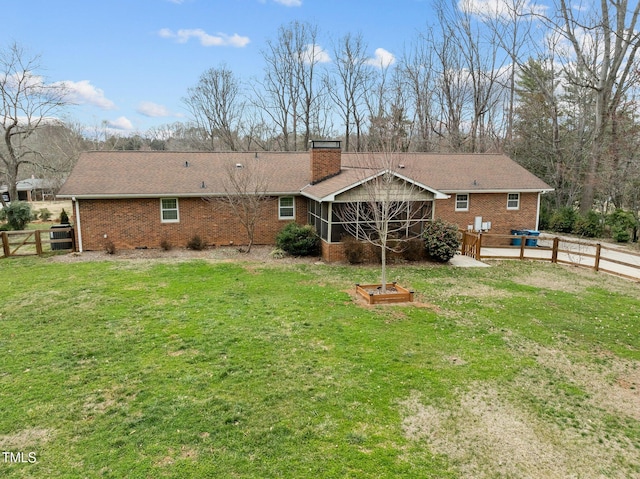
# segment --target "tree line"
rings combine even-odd
[[[299,20],[281,26],[262,51],[263,63],[250,78],[243,78],[223,64],[208,68],[183,95],[183,102],[190,115],[189,121],[164,125],[130,137],[111,135],[107,129],[65,124],[33,124],[33,132],[10,118],[5,92],[12,90],[6,74],[2,84],[4,141],[0,147],[3,178],[15,178],[15,163],[20,161],[25,172],[36,170],[64,177],[81,149],[252,150],[304,151],[312,138],[341,139],[345,151],[381,150],[465,153],[504,152],[543,179],[556,190],[544,199],[550,208],[576,207],[584,214],[591,209],[626,208],[636,215],[640,207],[640,137],[637,99],[640,71],[638,63],[640,3],[621,0],[594,3],[580,9],[560,0],[546,8],[523,0],[507,0],[479,5],[469,0],[433,0],[431,25],[415,35],[401,53],[392,58],[381,51],[373,57],[363,35],[352,33],[326,40],[317,26]],[[1,65],[6,73],[11,67],[6,50]]]

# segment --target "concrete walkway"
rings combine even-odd
[[[449,264],[455,267],[491,267],[487,264],[476,260],[469,256],[464,255],[460,254],[456,254],[449,262]]]

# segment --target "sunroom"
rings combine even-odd
[[[435,200],[449,198],[445,194],[407,178],[394,171],[361,171],[344,169],[340,174],[321,183],[307,187],[301,193],[308,198],[308,223],[314,226],[318,234],[325,243],[341,243],[344,236],[352,236],[362,241],[379,231],[381,223],[386,223],[388,233],[395,238],[415,237],[423,232],[425,224],[433,220],[435,212]]]

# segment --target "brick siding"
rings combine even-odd
[[[476,216],[482,216],[483,222],[492,222],[490,233],[495,234],[510,234],[511,229],[535,229],[536,225],[538,197],[538,193],[521,193],[519,210],[507,210],[507,193],[469,193],[469,211],[455,211],[455,194],[451,194],[451,198],[444,200],[436,200],[435,205],[435,217],[458,225],[460,229],[466,230],[468,225],[473,225]]]
[[[160,217],[160,200],[156,198],[146,199],[96,200],[79,200],[83,246],[83,250],[102,250],[107,240],[112,241],[117,249],[133,249],[137,247],[160,248],[161,242],[166,240],[175,247],[183,247],[197,233],[208,245],[247,245],[246,233],[232,209],[221,200],[204,201],[200,198],[182,198],[178,199],[180,223],[162,223]],[[469,211],[455,211],[455,193],[448,200],[435,200],[435,217],[457,224],[462,229],[473,223],[476,216],[482,216],[484,221],[492,221],[490,233],[508,235],[512,229],[534,229],[536,225],[537,193],[520,193],[520,210],[507,210],[507,194],[472,193],[469,197]],[[277,234],[290,220],[278,220],[278,198],[273,196],[265,206],[265,213],[256,230],[255,245],[273,245]],[[322,242],[322,256],[326,262],[345,261],[343,244]],[[307,224],[307,198],[295,196],[295,221],[300,224]]]
[[[320,148],[312,148],[310,154],[310,173],[311,171],[310,183],[315,184],[323,180],[336,175],[340,173],[341,167],[341,150],[338,148],[330,148],[326,149]]]
[[[179,198],[179,223],[161,223],[160,199],[155,198],[148,199],[79,200],[80,219],[83,247],[87,251],[104,249],[105,241],[111,241],[117,249],[132,249],[141,247],[160,248],[161,242],[165,240],[175,247],[184,247],[194,235],[198,235],[209,245],[247,245],[246,231],[231,208],[221,200],[217,199],[206,201],[201,198]],[[273,197],[264,205],[265,211],[256,228],[254,244],[274,244],[277,233],[291,220],[278,220],[278,197]],[[306,225],[307,215],[307,199],[297,196],[295,200],[295,221]]]

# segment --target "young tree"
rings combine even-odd
[[[12,199],[17,198],[16,184],[18,180],[21,167],[26,164],[35,163],[44,155],[30,146],[28,140],[35,132],[53,118],[58,111],[68,103],[64,84],[59,83],[47,84],[37,72],[40,68],[40,56],[29,56],[25,50],[15,42],[7,48],[0,51],[0,129],[3,139],[0,149],[0,156],[2,172],[8,183],[9,193]]]
[[[361,171],[362,183],[356,193],[357,199],[342,203],[334,203],[333,207],[336,215],[347,233],[358,240],[367,242],[380,249],[381,259],[381,277],[382,293],[386,292],[387,276],[387,252],[401,252],[409,239],[421,237],[424,222],[431,220],[433,215],[432,202],[424,200],[429,196],[416,184],[403,177],[399,166],[398,155],[388,148],[387,151],[360,156],[356,167]]]
[[[269,186],[271,175],[268,165],[264,164],[258,157],[250,161],[235,164],[229,163],[225,166],[223,184],[224,194],[222,199],[232,210],[240,222],[247,235],[247,253],[249,253],[255,240],[256,229],[264,215],[266,204],[273,199],[267,193]],[[210,197],[204,200],[213,201]]]

